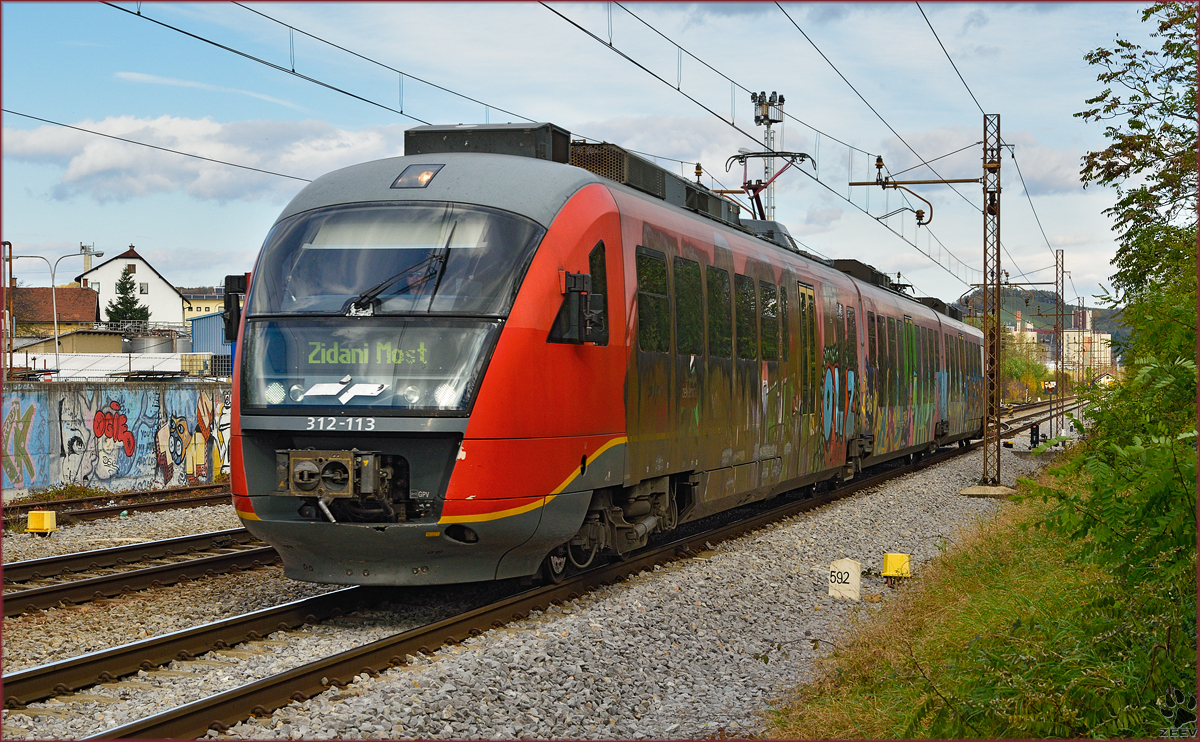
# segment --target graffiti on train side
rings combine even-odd
[[[217,475],[228,471],[230,390],[222,385],[58,385],[21,385],[5,395],[2,428],[3,454],[2,481],[5,490],[24,491],[66,483],[113,490],[175,486],[211,482]]]

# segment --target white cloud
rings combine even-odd
[[[118,72],[114,75],[119,79],[137,83],[150,84],[199,89],[214,92],[238,94],[284,106],[295,110],[304,111],[308,110],[302,107],[285,100],[266,95],[245,90],[221,87],[195,81],[183,80],[133,72]]]
[[[146,148],[61,127],[43,126],[30,130],[4,129],[4,156],[12,160],[55,165],[64,170],[52,194],[58,200],[84,194],[102,203],[166,193],[182,192],[194,198],[220,202],[267,199],[277,202],[289,198],[302,186],[302,182]],[[76,123],[79,127],[144,143],[278,173],[309,179],[350,164],[402,154],[404,127],[395,124],[348,132],[321,121],[248,121],[228,123],[166,116],[151,119],[124,116]]]
[[[837,206],[813,206],[808,209],[805,219],[805,224],[810,226],[826,228],[840,220],[844,212],[842,208]]]

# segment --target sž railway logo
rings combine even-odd
[[[338,382],[325,382],[315,384],[304,393],[304,398],[324,396],[336,396],[341,404],[344,405],[355,397],[377,397],[388,388],[389,384],[377,383],[352,383],[352,377],[347,375]]]

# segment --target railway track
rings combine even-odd
[[[214,484],[156,490],[150,490],[57,500],[4,504],[3,509],[6,518],[26,516],[31,510],[53,510],[59,520],[91,520],[117,516],[123,511],[136,512],[150,512],[228,503],[230,496],[228,484]],[[146,501],[145,498],[159,498]]]
[[[405,656],[426,653],[527,616],[530,612],[579,597],[592,589],[616,582],[641,571],[707,549],[706,545],[738,537],[771,523],[826,504],[909,473],[945,462],[979,446],[975,444],[963,449],[946,449],[912,463],[853,481],[837,489],[804,499],[799,491],[783,496],[788,501],[737,523],[707,529],[652,548],[625,560],[596,568],[557,584],[528,590],[495,603],[382,639],[98,734],[95,738],[150,737],[199,737],[211,728],[221,729],[255,714],[264,714],[298,699],[303,700],[334,685],[343,686],[362,671],[374,674],[404,662]],[[294,630],[353,609],[378,604],[386,593],[384,588],[352,587],[304,600],[34,668],[3,677],[7,705],[12,708],[164,665],[174,660],[192,660],[202,654],[262,638],[277,630]]]
[[[69,603],[79,603],[129,592],[274,563],[278,557],[273,547],[261,545],[243,528],[229,530],[11,563],[4,565],[4,616],[8,617]],[[149,566],[136,566],[149,561]]]

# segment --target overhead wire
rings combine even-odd
[[[758,138],[739,126],[735,122],[727,120],[721,115],[683,90],[651,70],[614,45],[610,44],[600,37],[578,23],[547,4],[544,0],[539,0],[540,4],[548,10],[648,74],[694,103],[746,137],[759,144]],[[970,282],[964,280],[954,272],[936,260],[928,253],[922,251],[918,245],[888,225],[872,216],[877,222],[912,246],[956,279],[969,286]],[[849,203],[864,214],[871,216],[868,211],[836,191],[827,184],[802,170],[810,178],[840,199]],[[948,255],[965,268],[976,273],[981,271],[968,265],[949,250],[938,240],[939,244]],[[865,153],[864,149],[852,148],[857,151]]]
[[[725,73],[719,70],[687,49],[626,7],[619,2],[613,2],[619,7],[659,36],[673,45],[682,52],[711,71],[745,92],[754,93],[751,89],[734,80]],[[853,150],[867,155],[872,154],[858,147],[848,143],[828,133],[823,131],[785,111],[781,111],[784,117],[802,125],[821,135]]]
[[[435,83],[410,74],[317,35],[294,26],[235,0],[232,0],[233,4],[284,27],[370,63],[463,99],[532,123],[536,120],[485,102]]]
[[[305,30],[260,11],[236,0],[231,0],[233,4],[277,24],[351,55],[362,60],[463,99],[523,120],[530,123],[536,123],[534,119],[456,91],[434,82],[418,77]],[[692,161],[680,159],[629,149],[633,153],[657,159],[664,159],[683,164],[691,164]],[[576,132],[582,138],[597,141],[601,140]],[[709,173],[716,183],[721,182]]]
[[[77,131],[179,155],[214,163],[274,176],[311,183],[310,179],[300,177],[208,157],[112,135],[27,114],[4,108],[2,112]]]
[[[107,0],[100,0],[103,4],[202,42],[287,74],[336,92],[349,96],[363,102],[405,117],[429,126],[430,122],[397,109],[304,74],[205,37],[142,14],[138,11],[129,10]]]
[[[890,173],[891,177],[893,178],[925,165],[929,163],[934,162],[964,151],[972,147],[981,145],[983,142],[980,140],[948,153],[932,159],[923,162],[895,173]]]
[[[947,50],[918,1],[914,0],[916,5],[942,50],[969,94],[982,114],[986,114],[979,102]]]
[[[532,123],[537,120],[456,91],[434,82],[415,76],[329,40],[280,20],[235,0],[233,4],[275,23],[370,63],[463,99]],[[356,99],[387,110],[426,125],[431,123],[410,114],[339,88],[220,43],[141,14],[140,9],[135,12],[103,0],[106,5],[141,18],[243,57]],[[666,159],[675,159],[649,153],[637,152],[641,155]],[[602,140],[576,132],[582,138],[594,141]],[[721,182],[714,177],[714,182]]]
[[[1022,184],[1024,192],[1028,201],[1040,231],[1047,247],[1053,256],[1057,259],[1057,255],[1051,245],[1041,223],[1027,186],[1025,182],[1017,160],[1015,156],[1015,147],[1009,147],[1010,156],[1016,168]]]

